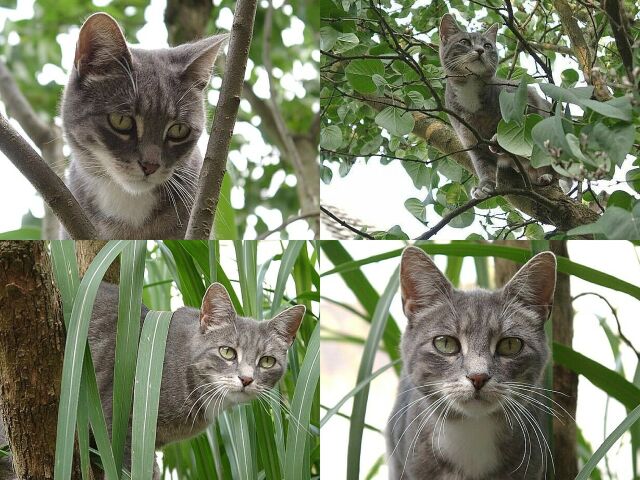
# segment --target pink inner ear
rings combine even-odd
[[[84,74],[94,71],[100,73],[118,60],[124,60],[130,63],[130,54],[121,30],[116,21],[106,14],[99,13],[91,16],[82,26],[76,46],[74,64],[79,73]]]

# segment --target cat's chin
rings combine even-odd
[[[236,391],[234,392],[229,392],[226,397],[228,401],[234,404],[246,403],[251,401],[256,398],[256,395],[250,392],[246,391]]]
[[[475,418],[490,415],[497,411],[500,407],[499,405],[495,400],[483,397],[474,397],[458,401],[455,406],[460,414],[466,417],[471,417]]]

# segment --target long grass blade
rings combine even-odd
[[[304,241],[289,241],[287,246],[282,255],[273,296],[271,311],[271,317],[273,317],[279,312],[287,281],[290,277],[296,261],[304,244]]]
[[[147,479],[152,478],[155,459],[155,449],[156,427],[166,343],[172,312],[166,312],[150,311],[145,318],[141,334],[135,378],[136,387],[134,393],[132,427],[131,456],[131,473],[133,479]]]

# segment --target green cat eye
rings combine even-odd
[[[270,368],[274,366],[276,362],[275,358],[270,356],[263,356],[259,361],[259,366],[266,369]]]
[[[518,338],[514,337],[507,337],[500,340],[497,345],[496,349],[496,353],[503,356],[514,356],[519,353],[522,349],[524,344],[522,340]]]
[[[184,139],[189,135],[191,131],[190,127],[183,123],[176,123],[169,128],[167,132],[167,138],[174,140],[180,140]]]
[[[440,352],[446,355],[453,355],[459,353],[461,348],[458,340],[454,337],[444,335],[446,336],[438,336],[434,338],[433,343],[434,347]]]
[[[120,133],[128,133],[133,129],[134,121],[133,117],[117,113],[111,113],[108,117],[109,123],[113,129]]]
[[[219,350],[221,357],[227,360],[233,360],[237,357],[237,353],[236,352],[233,348],[227,346],[223,346],[219,348]]]

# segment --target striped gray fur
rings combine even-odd
[[[551,462],[543,438],[549,411],[537,405],[535,401],[544,402],[542,380],[549,353],[544,327],[552,305],[555,286],[555,256],[549,252],[541,253],[528,262],[504,288],[496,291],[477,290],[463,291],[455,289],[421,248],[409,247],[403,252],[400,277],[403,306],[408,322],[401,344],[403,369],[395,404],[386,431],[390,480],[494,480],[499,479],[538,480],[543,478],[546,464]],[[505,337],[516,337],[523,342],[523,350],[512,356],[503,356],[496,352],[498,342]],[[448,335],[457,339],[460,350],[454,354],[444,354],[435,347],[435,337]],[[486,375],[486,381],[479,389],[474,387],[473,376]]]

